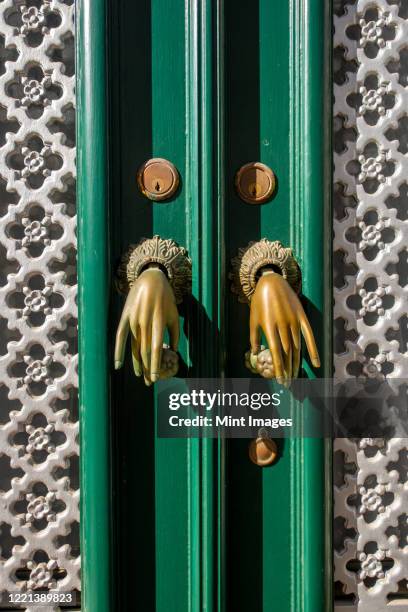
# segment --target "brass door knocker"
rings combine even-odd
[[[172,240],[155,236],[151,239],[144,238],[136,245],[131,245],[123,257],[117,275],[118,290],[127,296],[117,331],[115,349],[115,369],[122,368],[127,338],[130,330],[133,366],[135,374],[139,377],[143,375],[146,385],[150,385],[160,378],[168,378],[175,375],[178,369],[179,316],[177,306],[191,289],[191,262],[185,249]],[[170,345],[164,344],[166,328],[169,333]]]
[[[232,282],[231,290],[237,294],[240,301],[248,303],[250,307],[249,327],[250,331],[250,349],[245,357],[245,364],[251,371],[269,379],[276,378],[278,382],[288,385],[291,379],[297,377],[300,368],[301,332],[304,337],[312,363],[316,368],[321,365],[312,329],[298,296],[301,289],[301,271],[290,248],[286,248],[278,241],[270,241],[265,238],[257,242],[251,242],[247,247],[240,249],[238,254],[232,261],[232,271],[230,275]],[[269,347],[261,346],[261,335],[263,331]]]

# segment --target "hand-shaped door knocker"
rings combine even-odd
[[[170,239],[165,240],[155,235],[152,239],[142,239],[136,246],[132,245],[124,255],[118,271],[118,289],[127,296],[117,331],[115,350],[115,369],[119,369],[123,364],[127,336],[131,331],[131,344],[133,365],[136,376],[140,377],[143,374],[146,385],[150,385],[160,378],[169,378],[178,372],[178,359],[177,350],[179,338],[179,316],[177,306],[183,299],[183,295],[191,290],[191,261],[188,257],[186,250]],[[164,343],[166,328],[169,334],[169,346]]]
[[[300,366],[301,332],[304,337],[312,363],[316,368],[321,365],[312,329],[298,297],[301,286],[300,270],[290,248],[286,248],[278,241],[273,242],[263,239],[258,242],[252,242],[246,248],[240,249],[238,256],[232,260],[232,291],[238,294],[238,300],[250,304],[250,351],[246,352],[245,361],[247,366],[251,371],[269,379],[276,378],[278,382],[287,384],[293,378],[297,378]],[[268,344],[268,349],[261,345],[261,330]]]

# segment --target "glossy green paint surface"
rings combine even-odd
[[[191,594],[194,590],[194,577],[190,568],[196,564],[191,528],[191,490],[190,473],[192,459],[188,441],[155,439],[155,478],[156,572],[155,611],[162,612],[166,610],[191,610]],[[188,153],[185,133],[187,97],[185,81],[185,58],[187,43],[184,29],[185,15],[183,3],[162,2],[152,2],[151,50],[152,60],[152,157],[163,157],[172,161],[180,171],[183,183],[186,179]],[[156,208],[149,202],[152,218],[152,232],[166,238],[172,238],[188,249],[188,227],[184,221],[190,208],[187,200],[188,189],[182,188],[173,202]],[[183,358],[189,363],[188,342],[183,340]],[[156,411],[156,405],[152,402],[150,410]]]
[[[212,158],[215,138],[213,128],[217,113],[217,100],[213,93],[213,6],[205,2],[176,3],[161,1],[112,6],[113,71],[121,77],[114,83],[112,126],[117,138],[112,144],[113,186],[114,260],[128,244],[157,233],[164,238],[172,238],[188,249],[193,261],[193,297],[182,306],[182,336],[180,346],[184,373],[193,376],[215,376],[218,370],[218,295],[214,288],[219,260],[217,252],[218,213],[213,200],[217,198]],[[117,504],[116,546],[118,551],[117,600],[119,609],[129,609],[128,586],[137,570],[139,599],[147,609],[183,611],[215,610],[221,587],[217,569],[222,555],[219,534],[222,488],[219,475],[223,458],[216,443],[211,441],[154,439],[155,392],[136,381],[128,363],[123,372],[118,373],[113,390],[114,406],[122,417],[115,425]],[[151,157],[165,157],[175,164],[181,175],[181,189],[169,203],[151,204],[137,190],[135,175],[140,164]],[[120,300],[113,295],[115,316],[119,316]],[[127,529],[128,521],[135,527]]]
[[[81,477],[81,553],[82,611],[87,612],[112,612],[111,549],[111,518],[109,415],[109,383],[108,308],[110,277],[108,225],[106,79],[106,8],[104,0],[79,0],[76,14],[77,24],[77,105],[78,231],[79,339]]]
[[[227,30],[230,34],[226,74],[227,84],[227,176],[231,176],[243,163],[258,159],[272,167],[278,178],[278,190],[272,202],[261,207],[249,207],[236,198],[232,185],[227,193],[227,240],[228,258],[250,241],[266,237],[293,247],[302,269],[304,305],[317,337],[326,375],[330,375],[329,352],[323,340],[330,335],[330,310],[327,306],[325,292],[331,291],[326,272],[330,265],[326,251],[330,243],[324,239],[324,227],[329,221],[329,178],[325,163],[331,156],[325,152],[330,127],[324,123],[330,115],[324,113],[325,101],[329,95],[325,67],[325,34],[328,20],[324,1],[293,2],[278,6],[267,0],[261,0],[251,6],[251,36],[247,35],[248,8],[244,3],[226,2]],[[229,442],[228,476],[229,500],[227,518],[227,549],[230,553],[228,592],[230,609],[317,612],[330,608],[325,581],[325,569],[330,574],[330,565],[325,563],[325,535],[331,527],[325,527],[326,506],[325,483],[331,472],[325,473],[325,442],[318,440],[279,440],[280,459],[272,468],[262,470],[250,464],[247,457],[247,443],[236,441]],[[227,318],[229,322],[227,352],[230,359],[226,374],[246,376],[241,357],[248,346],[248,313],[230,297]],[[305,360],[304,375],[311,377],[324,372],[313,372]],[[306,408],[293,405],[294,415],[299,419]]]

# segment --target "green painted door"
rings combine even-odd
[[[85,612],[140,609],[161,612],[229,611],[234,612],[319,612],[330,608],[330,540],[327,518],[330,512],[329,451],[323,440],[299,439],[282,441],[279,462],[268,469],[253,465],[248,458],[248,440],[161,439],[156,436],[156,392],[134,377],[129,354],[123,371],[113,373],[113,339],[123,303],[111,282],[117,263],[128,245],[155,234],[175,240],[187,249],[193,263],[192,299],[181,307],[182,329],[180,348],[185,377],[247,377],[243,356],[249,345],[248,310],[230,291],[228,276],[231,258],[248,242],[265,237],[293,247],[302,270],[304,306],[315,330],[326,373],[330,373],[330,320],[325,288],[329,289],[328,256],[329,198],[330,128],[328,124],[329,22],[325,0],[296,0],[279,3],[273,0],[148,0],[112,2],[81,0],[78,15],[80,39],[78,53],[79,72],[80,230],[81,258],[82,428],[83,444],[82,533]],[[175,198],[162,204],[149,201],[137,189],[136,170],[151,157],[167,158],[178,168],[182,184]],[[245,204],[237,195],[233,184],[237,169],[250,161],[260,161],[273,168],[279,185],[272,201],[261,206]],[[312,378],[316,373],[305,358],[302,373]]]

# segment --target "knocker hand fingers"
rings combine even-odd
[[[151,383],[150,374],[151,343],[151,335],[152,335],[150,322],[147,324],[141,324],[141,357],[143,366],[143,370],[145,382],[148,387]]]
[[[152,335],[151,358],[151,365],[150,376],[152,383],[156,382],[159,378],[160,374],[162,353],[164,334],[165,328],[164,321],[160,318],[155,318],[153,324]]]
[[[305,339],[306,344],[310,358],[314,367],[320,367],[320,360],[317,347],[315,341],[314,335],[308,320],[306,317],[302,318],[301,325],[302,332]]]
[[[132,353],[132,359],[134,371],[137,377],[140,377],[142,374],[142,366],[140,354],[140,342],[133,334],[131,339]]]
[[[278,326],[278,330],[280,338],[282,348],[284,353],[288,353],[290,351],[291,347],[291,342],[289,332],[289,330],[285,323],[282,324]]]
[[[255,320],[250,320],[250,339],[251,351],[254,355],[258,354],[260,350],[261,340],[261,330],[258,324]]]
[[[180,327],[178,311],[176,311],[175,315],[169,323],[168,326],[169,332],[170,348],[176,353],[178,349],[179,338],[180,334]]]
[[[284,370],[282,358],[281,345],[279,335],[276,328],[264,330],[265,334],[272,357],[277,381],[281,384],[284,380]]]
[[[115,347],[114,359],[115,363],[115,369],[121,368],[123,364],[126,342],[129,331],[129,320],[126,308],[124,309],[118,327],[116,336]]]
[[[287,351],[284,351],[283,355],[284,367],[285,377],[285,381],[290,382],[290,381],[293,377],[293,355],[292,346],[290,343]]]

